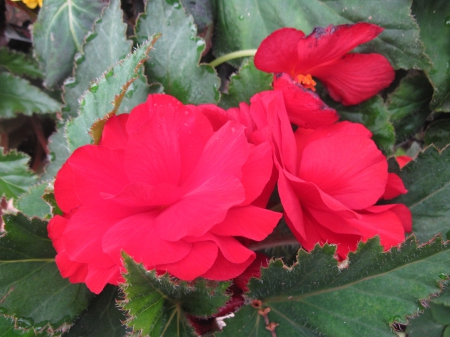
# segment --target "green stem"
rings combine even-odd
[[[210,66],[215,67],[223,63],[234,59],[243,57],[254,56],[256,53],[257,49],[249,49],[247,50],[243,50],[235,52],[230,53],[222,56],[216,59],[209,63]]]

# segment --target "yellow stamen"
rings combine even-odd
[[[300,75],[302,74],[298,75],[296,79],[298,83],[302,84],[306,89],[310,89],[314,91],[316,91],[315,86],[317,83],[313,80],[311,75],[310,74],[304,75]]]

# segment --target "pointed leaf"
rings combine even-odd
[[[414,162],[411,162],[403,168],[399,174],[409,192],[392,201],[403,203],[411,210],[413,218],[413,230],[419,241],[426,242],[440,232],[444,235],[450,231],[450,205],[448,201],[450,198],[450,148],[447,148],[440,152],[435,147],[430,146],[418,155]]]
[[[6,154],[3,153],[3,148],[0,147],[0,196],[4,195],[8,198],[16,198],[22,193],[26,192],[27,188],[31,186],[36,182],[37,178],[28,167],[29,157],[25,154],[14,151],[12,151]]]
[[[396,69],[423,68],[428,66],[428,60],[424,54],[424,49],[418,38],[419,34],[418,27],[410,13],[410,2],[395,0],[370,1],[344,0],[340,1],[328,0],[323,1],[315,0],[288,0],[281,2],[264,2],[264,6],[257,1],[226,0],[228,1],[217,1],[218,21],[216,25],[216,33],[213,45],[215,55],[218,56],[239,50],[257,48],[263,39],[277,29],[284,27],[293,27],[303,30],[305,34],[309,34],[315,26],[323,26],[342,24],[350,24],[363,21],[373,23],[385,28],[384,32],[376,39],[357,49],[362,52],[376,52],[385,55]]]
[[[86,310],[70,329],[68,333],[64,334],[63,337],[77,337],[81,336],[86,337],[124,337],[126,332],[126,326],[122,323],[126,318],[124,314],[117,306],[116,301],[121,298],[119,295],[118,288],[110,285],[108,285],[92,302],[90,306]]]
[[[132,258],[124,254],[124,262],[127,272],[124,276],[126,281],[121,287],[126,295],[125,300],[122,304],[123,308],[128,311],[130,317],[126,324],[136,332],[140,331],[140,336],[193,336],[192,329],[186,319],[185,313],[205,317],[214,314],[220,307],[224,306],[229,297],[224,292],[230,284],[225,282],[209,284],[204,280],[199,280],[194,284],[178,281],[174,283],[168,275],[157,276],[155,271],[148,271],[140,264],[135,263]]]
[[[64,324],[71,324],[76,317],[87,307],[92,296],[84,284],[72,284],[66,279],[62,278],[54,261],[56,253],[47,234],[47,222],[34,218],[30,220],[20,213],[16,215],[4,215],[6,235],[0,237],[0,274],[2,278],[0,285],[0,310],[4,315],[16,317],[25,327],[44,328],[47,324],[51,327],[58,328]]]
[[[9,49],[3,46],[0,50],[0,70],[3,71],[5,70],[10,72],[15,75],[24,76],[31,78],[43,78],[43,74],[39,69],[35,60],[30,58],[25,54]]]
[[[99,78],[99,80],[92,84],[89,90],[84,96],[82,100],[79,116],[67,123],[66,132],[70,151],[72,151],[80,146],[91,143],[92,139],[88,133],[92,125],[96,120],[101,119],[108,113],[115,113],[118,109],[124,96],[132,83],[139,77],[139,70],[145,60],[149,51],[152,47],[156,37],[150,37],[150,40],[144,43],[132,53],[118,63]]]
[[[273,78],[272,74],[265,73],[257,69],[254,65],[252,58],[240,68],[239,72],[231,77],[227,94],[222,94],[219,104],[222,108],[227,109],[233,107],[238,107],[241,102],[250,103],[250,98],[257,93],[263,91],[272,89],[271,85]]]
[[[318,245],[309,253],[299,250],[298,263],[291,268],[287,268],[280,260],[272,261],[267,269],[263,268],[261,279],[250,279],[250,296],[253,306],[249,305],[237,313],[235,318],[226,321],[227,325],[220,336],[267,336],[264,318],[257,312],[269,308],[267,315],[269,321],[278,324],[275,331],[278,336],[316,336],[327,335],[337,337],[357,336],[366,337],[396,336],[388,324],[395,322],[407,323],[405,316],[415,314],[419,309],[419,300],[426,299],[441,290],[438,282],[440,273],[449,271],[450,246],[443,244],[440,238],[427,245],[418,247],[413,238],[408,239],[400,249],[394,249],[390,252],[384,252],[379,243],[379,237],[375,237],[366,243],[360,243],[357,252],[349,254],[349,267],[340,270],[334,257],[335,247],[326,245],[321,249]],[[254,308],[257,300],[261,301],[259,308]]]
[[[110,4],[105,9],[101,18],[96,23],[93,33],[90,34],[83,48],[83,54],[77,58],[75,72],[75,76],[65,83],[65,88],[64,99],[67,105],[63,110],[64,115],[76,116],[79,105],[78,100],[86,90],[90,87],[90,83],[98,77],[105,71],[113,66],[118,61],[126,56],[131,51],[132,42],[127,39],[125,33],[128,26],[122,21],[123,13],[121,9],[119,0],[112,0]]]
[[[430,114],[429,103],[434,90],[423,73],[413,70],[408,73],[406,77],[401,80],[399,85],[394,92],[389,95],[387,103],[387,108],[390,114],[390,119],[395,128],[397,137],[397,142],[403,141],[418,131],[422,127],[425,122],[427,117]]]
[[[32,85],[26,80],[7,73],[0,73],[0,118],[10,118],[15,117],[18,112],[29,116],[35,113],[54,113],[60,110],[61,104],[36,87]]]
[[[72,70],[74,56],[76,52],[81,52],[84,38],[87,33],[92,27],[94,22],[100,15],[102,9],[107,3],[102,1],[80,0],[46,0],[39,13],[38,19],[33,26],[33,41],[35,49],[35,53],[46,76],[45,82],[48,87],[54,87],[61,84],[65,78],[69,76]]]
[[[20,197],[17,201],[16,208],[22,212],[29,217],[35,216],[41,218],[51,218],[51,211],[50,207],[42,198],[48,183],[44,182],[34,186],[30,187],[27,192]]]
[[[185,104],[216,103],[219,99],[219,91],[220,81],[212,67],[208,65],[198,65],[202,53],[205,48],[205,42],[197,36],[197,30],[191,16],[186,15],[185,11],[179,0],[153,0],[147,2],[146,14],[140,16],[136,28],[137,41],[141,43],[149,36],[156,33],[161,33],[161,38],[155,43],[155,49],[150,52],[150,58],[146,65],[146,73],[149,79],[149,83],[158,82],[164,86],[165,93],[172,95]]]
[[[412,11],[418,22],[420,29],[420,37],[425,47],[426,54],[430,57],[432,66],[425,70],[435,90],[431,104],[432,109],[438,111],[450,112],[450,73],[447,71],[450,60],[450,34],[449,23],[450,3],[445,0],[431,0],[429,1],[413,1]]]

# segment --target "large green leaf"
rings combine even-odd
[[[413,230],[419,240],[425,242],[429,240],[434,236],[439,233],[445,234],[450,231],[450,188],[450,149],[448,148],[440,152],[435,147],[430,146],[418,155],[414,162],[412,162],[405,166],[399,174],[409,192],[393,200],[393,202],[398,202],[406,204],[412,212],[413,220]]]
[[[259,92],[272,89],[271,85],[273,78],[272,74],[265,73],[258,70],[254,65],[252,58],[240,68],[239,72],[231,77],[227,94],[222,94],[221,99],[219,104],[222,108],[227,109],[233,107],[238,107],[241,102],[249,103],[252,96]]]
[[[91,143],[92,139],[88,132],[91,128],[94,122],[105,117],[107,114],[114,113],[118,110],[122,100],[130,86],[140,75],[140,68],[144,62],[148,57],[148,52],[151,49],[156,38],[153,36],[134,51],[101,76],[97,81],[92,84],[89,90],[83,97],[80,109],[79,116],[68,122],[66,129],[69,147],[71,151],[83,145]]]
[[[186,104],[215,103],[219,100],[219,91],[220,81],[212,67],[208,65],[198,65],[202,52],[205,48],[205,42],[197,36],[197,30],[191,16],[186,15],[185,11],[179,0],[152,0],[147,2],[146,14],[141,15],[136,26],[136,34],[138,42],[142,43],[147,37],[160,32],[162,37],[155,43],[155,49],[150,52],[150,58],[146,65],[146,73],[149,78],[149,83],[158,82],[164,86],[165,93],[170,94]]]
[[[3,71],[5,70],[10,72],[15,75],[24,76],[31,78],[42,78],[43,76],[42,72],[39,70],[37,65],[34,59],[28,58],[27,55],[4,47],[0,47],[0,70]]]
[[[26,80],[8,73],[0,73],[0,118],[10,118],[15,117],[18,112],[29,116],[35,113],[54,113],[60,110],[61,104],[36,87],[32,85]]]
[[[63,111],[65,115],[76,116],[79,105],[78,100],[89,87],[91,82],[129,53],[130,53],[132,42],[126,39],[125,33],[127,26],[122,20],[123,13],[120,8],[120,0],[112,0],[108,7],[104,11],[102,17],[95,23],[94,32],[90,34],[83,48],[83,54],[77,58],[75,72],[75,76],[65,83],[65,89],[64,98],[66,105]]]
[[[27,155],[18,152],[12,151],[6,154],[3,153],[3,148],[0,147],[0,196],[4,195],[8,198],[16,198],[21,194],[27,191],[28,187],[32,186],[36,182],[37,178],[31,171],[28,166],[28,163],[30,159]]]
[[[432,63],[431,67],[426,71],[435,90],[431,105],[431,109],[439,111],[450,112],[450,73],[448,70],[450,59],[450,27],[449,22],[450,6],[450,2],[446,0],[434,0],[420,1],[414,0],[412,7],[412,11],[416,18],[420,28],[420,37],[423,42],[427,54],[430,58]]]
[[[403,141],[418,131],[422,127],[425,122],[427,117],[430,114],[429,103],[434,90],[423,73],[416,71],[411,71],[401,80],[399,85],[394,92],[389,95],[387,103],[387,108],[390,114],[390,119],[394,126],[396,131],[397,141]]]
[[[389,119],[389,114],[383,101],[380,96],[376,96],[356,106],[345,106],[331,102],[330,103],[338,112],[341,116],[343,120],[347,120],[364,124],[373,134],[373,139],[382,150],[386,153],[390,153],[395,142],[395,135],[394,128]]]
[[[124,337],[126,332],[126,326],[122,324],[126,318],[124,314],[117,306],[116,300],[120,299],[117,287],[107,285],[101,294],[94,299],[91,304],[76,322],[74,326],[70,328],[69,332],[63,335],[63,337],[77,337],[81,336],[86,337]]]
[[[47,234],[47,222],[34,218],[30,220],[20,213],[16,215],[4,215],[6,235],[0,238],[0,273],[1,277],[0,290],[0,310],[4,315],[13,316],[25,327],[29,328],[33,327],[37,329],[42,328],[48,324],[55,329],[64,324],[71,324],[76,317],[87,307],[92,296],[88,289],[82,284],[72,284],[66,279],[62,278],[54,260],[56,253]]]
[[[172,281],[169,275],[157,276],[155,271],[148,271],[140,264],[135,263],[132,258],[124,254],[124,262],[127,272],[124,276],[127,282],[121,286],[126,297],[122,305],[124,309],[128,311],[130,317],[126,324],[141,336],[173,337],[178,336],[193,336],[192,330],[187,321],[185,313],[204,317],[209,316],[217,312],[219,308],[224,306],[229,297],[224,292],[230,284],[222,282],[213,285],[204,280],[200,280],[192,284],[182,281]]]
[[[334,256],[336,247],[325,245],[322,249],[318,246],[309,253],[299,250],[298,263],[291,268],[287,268],[280,260],[272,261],[267,269],[263,268],[261,279],[251,279],[248,296],[253,304],[245,307],[237,313],[236,317],[226,321],[227,325],[220,336],[269,336],[265,326],[265,319],[258,313],[258,309],[270,308],[267,317],[270,322],[277,323],[276,332],[277,336],[321,336],[346,337],[350,336],[369,337],[396,336],[388,324],[395,322],[406,322],[406,316],[412,315],[420,311],[419,302],[441,291],[438,281],[440,273],[449,272],[450,246],[443,244],[440,238],[425,246],[418,247],[414,239],[408,239],[400,248],[384,253],[377,237],[359,244],[357,252],[349,254],[349,267],[340,270]],[[259,308],[254,308],[259,303],[254,300],[261,301]]]
[[[450,119],[445,119],[441,120],[438,120],[430,124],[425,133],[424,138],[425,145],[429,145],[433,144],[437,147],[442,149],[443,148],[450,143]]]
[[[266,1],[234,0],[220,1],[216,0],[218,19],[214,47],[214,51],[217,56],[240,50],[257,48],[263,39],[275,30],[284,27],[294,27],[302,30],[308,35],[315,26],[327,26],[331,24],[348,24],[365,21],[377,24],[385,28],[384,32],[375,40],[359,48],[358,51],[369,52],[377,52],[386,56],[396,69],[423,68],[428,65],[428,61],[424,54],[422,45],[418,38],[419,34],[419,29],[410,13],[410,1],[398,0],[365,1],[351,0],[304,0]]]
[[[39,13],[38,19],[33,26],[33,41],[35,49],[35,53],[45,73],[46,77],[45,82],[48,87],[54,87],[61,84],[65,78],[71,74],[73,63],[73,59],[76,52],[81,52],[84,38],[88,31],[91,30],[95,20],[99,17],[102,9],[107,3],[102,1],[82,0],[45,0],[44,4]]]

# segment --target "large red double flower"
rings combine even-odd
[[[314,77],[320,80],[328,90],[331,97],[345,105],[354,105],[370,98],[389,85],[394,78],[395,73],[389,62],[384,56],[375,53],[369,54],[350,53],[354,48],[375,38],[384,30],[380,26],[367,23],[360,23],[351,25],[328,26],[327,28],[316,27],[310,35],[306,36],[302,31],[292,28],[283,28],[276,31],[263,40],[255,56],[255,66],[260,70],[277,74],[286,73],[295,81],[305,88],[314,90],[315,84]],[[274,90],[282,89],[286,84],[286,80],[281,81],[275,78],[274,83]]]
[[[183,280],[191,280],[200,277],[216,280],[231,279],[241,274],[255,259],[255,253],[246,248],[236,237],[262,241],[271,232],[282,215],[251,204],[258,198],[271,176],[273,165],[271,145],[267,142],[256,145],[248,143],[242,123],[228,121],[213,129],[211,122],[215,115],[214,110],[205,117],[208,107],[185,106],[172,97],[165,95],[152,95],[145,103],[138,106],[129,114],[112,117],[106,124],[100,144],[83,146],[74,152],[58,173],[55,183],[55,198],[65,215],[53,217],[49,225],[49,234],[58,253],[56,261],[62,275],[74,282],[85,282],[93,292],[99,293],[107,283],[116,284],[121,281],[121,251],[124,251],[147,268],[169,273]]]
[[[348,122],[341,122],[312,129],[298,128],[294,133],[289,122],[282,93],[275,91],[256,94],[251,101],[250,110],[260,134],[260,139],[270,139],[274,149],[275,163],[279,173],[278,188],[287,223],[296,237],[305,249],[311,250],[316,243],[331,243],[338,244],[337,252],[343,259],[349,251],[355,250],[358,242],[379,234],[383,246],[387,249],[404,241],[405,233],[411,231],[412,220],[410,212],[407,207],[401,204],[395,204],[374,206],[379,199],[389,199],[407,191],[397,175],[388,173],[386,159],[370,138],[372,133],[362,125]]]

